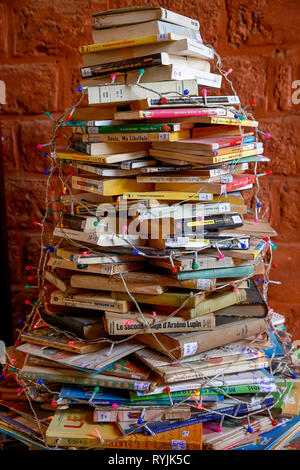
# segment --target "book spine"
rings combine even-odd
[[[244,277],[253,275],[254,271],[253,266],[234,266],[236,267],[231,267],[216,269],[206,269],[194,271],[190,271],[182,272],[178,273],[177,276],[178,280],[196,279],[227,278]]]
[[[215,328],[215,318],[213,314],[204,316],[195,321],[191,321],[176,317],[174,318],[165,317],[162,321],[159,317],[154,324],[153,319],[147,318],[147,319],[151,327],[148,327],[137,320],[130,318],[129,320],[126,315],[112,316],[109,312],[105,312],[106,325],[105,328],[110,335],[133,335],[137,333],[168,332],[183,332],[207,330],[211,330]]]
[[[175,109],[162,109],[148,110],[140,111],[140,117],[147,118],[168,118],[187,117],[191,117],[203,116],[207,117],[212,116],[217,116],[226,114],[226,110],[222,108],[217,108],[199,109],[195,108],[191,109],[187,108],[177,108],[179,109],[173,108]]]
[[[234,191],[239,188],[241,188],[248,185],[248,184],[252,184],[255,183],[256,176],[254,175],[243,175],[243,176],[235,178],[233,182],[229,183],[227,183],[226,188],[226,190],[227,192]]]
[[[101,134],[124,133],[139,133],[168,132],[172,132],[180,130],[180,124],[172,123],[167,123],[165,124],[141,124],[125,126],[94,126],[86,127],[86,133],[91,134],[97,134],[97,133]]]
[[[258,125],[258,121],[246,120],[232,119],[228,118],[216,117],[212,117],[210,122],[212,123],[210,124],[230,125],[238,126],[240,125],[246,127],[257,127]]]
[[[167,22],[173,23],[190,29],[196,30],[198,31],[200,27],[200,25],[199,21],[179,14],[169,10],[160,7],[161,13],[161,20]]]
[[[169,80],[162,82],[153,82],[147,83],[147,87],[150,90],[136,86],[124,85],[96,86],[88,87],[88,100],[89,104],[111,103],[129,101],[134,101],[154,96],[157,96],[157,93],[164,93],[171,92],[183,94],[185,89],[189,89],[190,96],[194,96],[198,94],[198,85],[196,80]]]
[[[79,53],[89,53],[98,52],[106,50],[123,48],[132,47],[160,42],[170,41],[172,38],[172,33],[165,33],[163,34],[152,35],[136,38],[132,38],[119,41],[113,41],[102,43],[86,45],[79,47]]]
[[[125,72],[151,66],[158,66],[163,64],[162,56],[159,52],[158,54],[149,55],[147,56],[134,58],[121,61],[112,62],[104,64],[81,68],[81,72],[82,78],[96,77],[105,75],[116,72]]]
[[[190,137],[190,131],[182,131],[180,132],[168,132],[136,133],[138,134],[131,133],[119,134],[115,133],[111,134],[101,134],[101,138],[100,141],[105,142],[111,143],[118,142],[157,142],[174,141]]]
[[[238,138],[232,138],[230,141],[226,140],[225,142],[221,142],[214,144],[213,145],[212,150],[214,150],[223,149],[228,147],[235,146],[243,144],[251,143],[255,141],[255,136],[250,136],[246,137],[242,138],[244,139]]]

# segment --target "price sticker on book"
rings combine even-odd
[[[196,354],[197,350],[197,342],[192,342],[190,343],[184,343],[183,348],[184,346],[183,357],[188,356]]]
[[[184,440],[172,440],[171,442],[172,450],[186,450],[186,441]]]
[[[213,195],[210,193],[200,193],[198,196],[198,200],[211,200],[213,199]]]

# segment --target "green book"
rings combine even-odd
[[[196,307],[189,310],[190,318],[194,318],[203,315],[214,312],[216,311],[244,301],[247,299],[246,289],[240,289],[238,293],[234,291],[230,292],[215,293],[209,298],[207,298],[200,302]]]
[[[18,375],[21,380],[28,380],[37,381],[41,379],[46,382],[56,382],[60,383],[81,385],[88,386],[94,386],[120,389],[127,390],[150,390],[152,382],[124,378],[113,376],[106,376],[103,374],[90,374],[76,370],[45,367],[27,366],[25,365],[20,371]]]
[[[191,271],[187,271],[178,273],[177,276],[178,280],[203,279],[226,278],[231,278],[252,276],[254,273],[254,266],[236,266],[234,267],[223,268],[211,269],[207,269]]]
[[[180,131],[182,126],[178,123],[158,123],[156,124],[130,124],[126,125],[106,126],[94,126],[80,127],[79,129],[83,132],[87,134],[99,134],[122,133],[134,133],[171,132]],[[74,127],[74,132],[78,131],[78,127]]]

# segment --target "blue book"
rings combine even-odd
[[[194,271],[181,272],[177,274],[179,280],[197,279],[199,278],[203,279],[224,278],[246,277],[254,274],[254,270],[253,266],[237,266],[233,267],[223,268],[210,269],[206,269]]]
[[[291,419],[285,418],[281,419],[282,424],[275,427],[269,431],[261,434],[258,442],[254,444],[250,444],[240,447],[233,448],[232,450],[273,450],[277,444],[276,450],[280,450],[281,447],[300,434],[300,416],[296,416]]]
[[[120,428],[121,426],[123,434],[134,433],[132,432],[138,433],[143,432],[148,435],[155,432],[155,434],[203,422],[212,421],[212,420],[221,419],[223,413],[230,415],[239,415],[250,411],[259,410],[271,406],[274,402],[274,397],[267,397],[259,404],[254,405],[256,406],[245,404],[237,405],[236,402],[230,399],[225,399],[223,402],[210,409],[214,412],[209,411],[205,411],[193,413],[189,419],[185,420],[167,420],[149,423],[147,423],[147,428],[142,425],[133,425],[129,423],[119,423]]]

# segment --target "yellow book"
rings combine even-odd
[[[173,292],[165,292],[159,295],[151,295],[135,294],[135,300],[139,303],[143,303],[157,305],[161,305],[179,307],[185,302],[184,307],[187,308],[194,308],[205,298],[205,294],[200,293],[191,298],[189,293]],[[111,293],[112,298],[119,300],[130,300],[130,296],[124,292],[115,292],[117,291]]]
[[[202,450],[202,424],[198,423],[182,428],[167,431],[159,433],[155,436],[148,436],[141,433],[123,436],[115,424],[93,422],[93,410],[82,409],[78,407],[74,408],[73,407],[66,410],[56,410],[53,418],[46,432],[46,442],[49,446],[86,448],[93,447],[136,449],[159,450]]]
[[[93,136],[96,136],[94,141],[101,142],[115,143],[124,142],[128,143],[129,142],[174,142],[180,140],[186,139],[190,137],[190,130],[183,130],[185,131],[165,132],[160,132],[138,133],[122,133],[100,134],[88,134],[87,138],[86,140],[86,136],[83,136],[83,141],[93,140]]]
[[[262,154],[262,149],[255,149],[243,151],[237,151],[223,155],[212,156],[204,155],[195,155],[188,153],[183,153],[175,151],[162,150],[158,149],[150,149],[149,152],[151,156],[159,158],[160,157],[164,157],[170,159],[181,160],[192,163],[199,164],[212,164],[221,163],[226,161],[237,160],[237,161],[241,158],[254,156]]]
[[[140,150],[138,151],[122,153],[112,153],[95,155],[91,155],[84,153],[73,151],[57,152],[57,158],[63,160],[78,161],[94,163],[103,164],[109,164],[122,162],[124,161],[140,159],[140,158],[148,156],[149,154],[148,150]]]
[[[202,117],[200,122],[212,124],[227,125],[239,126],[240,125],[244,127],[257,127],[258,125],[258,121],[244,119],[244,120],[219,117]]]
[[[49,445],[55,446],[57,443],[59,447],[81,447],[85,448],[92,447],[104,447],[99,436],[101,436],[104,443],[112,441],[120,437],[122,435],[114,424],[93,423],[93,410],[87,410],[73,407],[66,410],[57,409],[51,422],[46,432],[46,443]]]
[[[121,195],[125,192],[131,191],[135,191],[140,189],[146,191],[150,191],[154,189],[154,185],[150,183],[139,183],[134,179],[125,179],[118,178],[110,179],[92,178],[88,178],[77,176],[72,176],[72,189],[79,189],[91,192],[95,192],[104,196],[108,196]]]
[[[118,49],[132,47],[143,45],[152,44],[169,41],[174,41],[179,40],[184,38],[173,33],[165,33],[167,34],[162,34],[145,36],[136,38],[132,38],[119,41],[113,41],[102,43],[95,44],[85,45],[79,47],[79,53],[90,53],[114,49]]]
[[[237,196],[231,195],[223,196],[215,195],[211,193],[200,193],[198,194],[194,192],[165,191],[164,191],[154,191],[150,192],[123,192],[123,199],[146,199],[169,200],[167,201],[176,200],[180,201],[183,200],[201,200],[201,203],[222,202],[229,202],[233,204],[240,205],[244,204],[244,200],[241,196]]]

